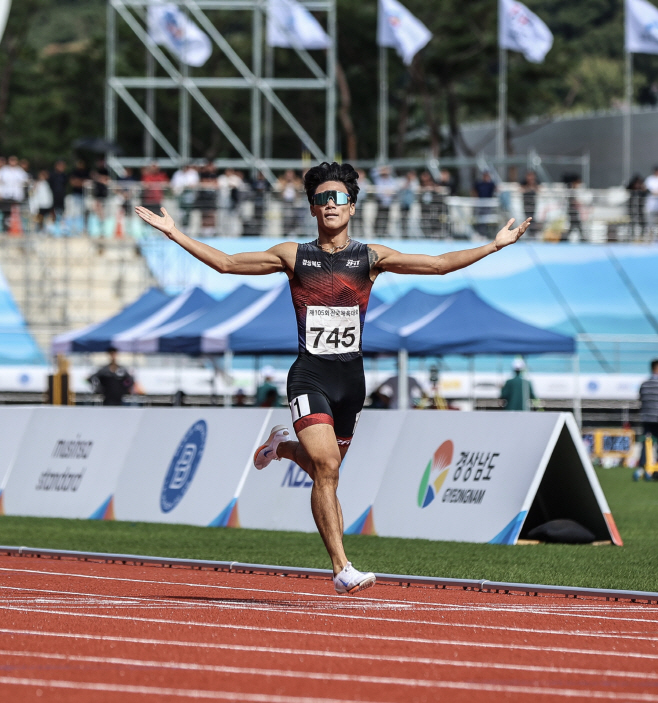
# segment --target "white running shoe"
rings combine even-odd
[[[336,592],[339,594],[344,594],[346,593],[353,594],[375,585],[376,579],[375,574],[371,572],[363,573],[355,569],[349,561],[342,571],[333,578]]]
[[[257,449],[254,455],[254,465],[256,469],[261,470],[268,466],[273,459],[280,461],[280,457],[278,457],[276,452],[278,446],[281,442],[290,440],[290,434],[288,429],[283,425],[278,425],[273,427],[267,441]]]

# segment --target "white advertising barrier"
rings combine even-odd
[[[252,466],[252,456],[265,429],[269,428],[272,411],[267,409],[175,408],[149,408],[145,412],[119,478],[114,499],[114,513],[117,520],[188,524],[204,526],[237,526],[236,500],[248,471]]]
[[[373,530],[369,514],[390,456],[402,426],[405,411],[373,411],[362,412],[354,439],[341,468],[338,495],[342,507],[346,534],[371,534]],[[316,530],[310,507],[312,480],[300,467],[290,460],[273,461],[263,472],[252,467],[238,500],[239,523],[241,527],[275,530],[312,532]],[[272,425],[281,424],[291,427],[289,409],[277,409],[273,413],[270,423],[263,434],[262,441],[266,438]],[[292,440],[296,438],[292,430]]]
[[[119,473],[123,466],[144,411],[140,409],[98,407],[52,408],[43,407],[33,410],[18,449],[2,496],[5,514],[47,517],[112,519],[112,499]]]
[[[378,535],[438,540],[514,544],[531,529],[550,520],[561,518],[574,520],[593,532],[597,540],[621,541],[608,506],[572,416],[566,413],[460,412],[411,412],[407,415],[392,452],[372,510],[371,520]]]
[[[342,465],[338,493],[343,513],[346,534],[374,534],[375,530],[372,518],[372,507],[391,456],[401,433],[406,416],[410,411],[364,410],[361,415],[353,441]]]
[[[6,407],[0,408],[0,446],[2,450],[0,454],[0,515],[4,513],[3,500],[3,492],[9,476],[10,470],[30,419],[35,411],[35,407]]]
[[[292,461],[284,459],[278,461],[272,461],[266,469],[259,471],[251,464],[247,474],[245,483],[238,499],[239,526],[256,529],[314,532],[316,528],[311,511],[310,502],[312,482],[308,475]],[[291,439],[296,439],[291,423],[291,417],[289,408],[273,409],[270,419],[259,435],[257,446],[267,439],[270,429],[277,424],[283,424],[291,429]]]

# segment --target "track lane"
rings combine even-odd
[[[190,691],[240,691],[250,695],[283,695],[288,700],[303,693],[323,699],[337,688],[365,701],[436,700],[439,695],[450,695],[450,700],[472,700],[476,691],[486,692],[491,700],[523,700],[534,694],[543,700],[588,699],[658,700],[656,607],[641,605],[416,588],[378,587],[354,599],[331,595],[325,581],[171,569],[160,569],[79,562],[39,563],[37,568],[11,568],[17,560],[0,560],[0,609],[3,614],[0,645],[22,683],[0,681],[0,689],[22,686],[31,689],[25,681],[38,680],[45,664],[59,664],[51,671],[54,691],[63,692],[68,672],[113,700],[123,692],[111,689],[119,669],[120,685],[162,687],[178,692],[161,695],[194,697],[175,688],[182,676]],[[34,627],[37,621],[48,626],[42,634]],[[154,695],[124,691],[122,696]]]

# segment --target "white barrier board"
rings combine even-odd
[[[53,408],[44,407],[33,410],[14,460],[3,495],[4,510],[7,515],[76,518],[111,518],[111,497],[115,490],[117,479],[134,436],[140,419],[144,413],[143,409],[97,407]]]
[[[345,532],[349,534],[374,534],[372,507],[392,453],[399,439],[405,417],[411,411],[391,410],[364,410],[361,415],[353,441],[342,465],[338,491],[338,497],[343,511]]]
[[[256,529],[279,530],[310,532],[317,531],[311,512],[310,502],[312,482],[308,475],[292,461],[283,459],[279,461],[272,461],[266,469],[260,471],[251,466],[247,475],[246,481],[238,499],[239,523],[241,527]],[[259,446],[268,436],[271,428],[279,423],[285,425],[291,430],[291,439],[297,440],[292,428],[290,411],[288,407],[272,410],[272,415],[259,437]]]
[[[3,500],[3,491],[8,479],[12,465],[30,419],[35,411],[35,407],[5,407],[0,408],[0,514],[4,514]]]
[[[362,534],[372,533],[371,522],[368,517],[392,450],[401,430],[405,411],[373,411],[362,412],[354,439],[341,467],[338,494],[342,507],[346,532]],[[310,507],[312,481],[306,473],[291,460],[272,461],[265,470],[259,471],[252,467],[238,500],[238,509],[241,527],[260,529],[312,532],[316,530]],[[273,413],[262,439],[266,438],[272,425],[283,424],[292,428],[289,409],[277,409]],[[291,429],[292,440],[297,438]]]
[[[121,520],[223,526],[236,526],[235,502],[242,478],[251,465],[252,455],[270,414],[266,409],[174,408],[149,408],[145,413],[118,481],[114,502],[115,518]]]
[[[567,414],[551,413],[471,412],[412,412],[408,413],[391,456],[373,508],[375,530],[378,535],[452,541],[486,542],[512,544],[517,540],[559,439],[569,457],[570,465],[566,480],[578,480],[583,502],[587,503],[594,527],[605,532],[598,539],[611,538],[602,515],[610,513],[595,475],[584,453],[576,450],[582,444],[575,425],[567,427]],[[545,520],[566,516],[578,520],[578,515],[561,515],[553,513],[545,515]],[[556,466],[551,475],[561,470]]]

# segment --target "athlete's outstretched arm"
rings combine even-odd
[[[372,271],[386,271],[403,274],[446,274],[469,266],[487,256],[517,241],[527,229],[532,219],[528,218],[518,227],[511,229],[514,219],[510,219],[504,228],[499,231],[494,241],[480,247],[452,252],[436,256],[417,254],[404,254],[384,246],[376,244],[369,245]]]
[[[260,275],[284,271],[294,268],[294,252],[288,251],[295,248],[294,243],[288,242],[277,245],[264,252],[249,252],[230,255],[189,237],[177,229],[173,219],[164,208],[160,208],[164,216],[159,216],[144,207],[137,206],[135,210],[138,216],[147,223],[162,232],[170,239],[178,244],[200,261],[221,273],[228,273],[248,275]],[[292,255],[292,268],[287,262]]]

